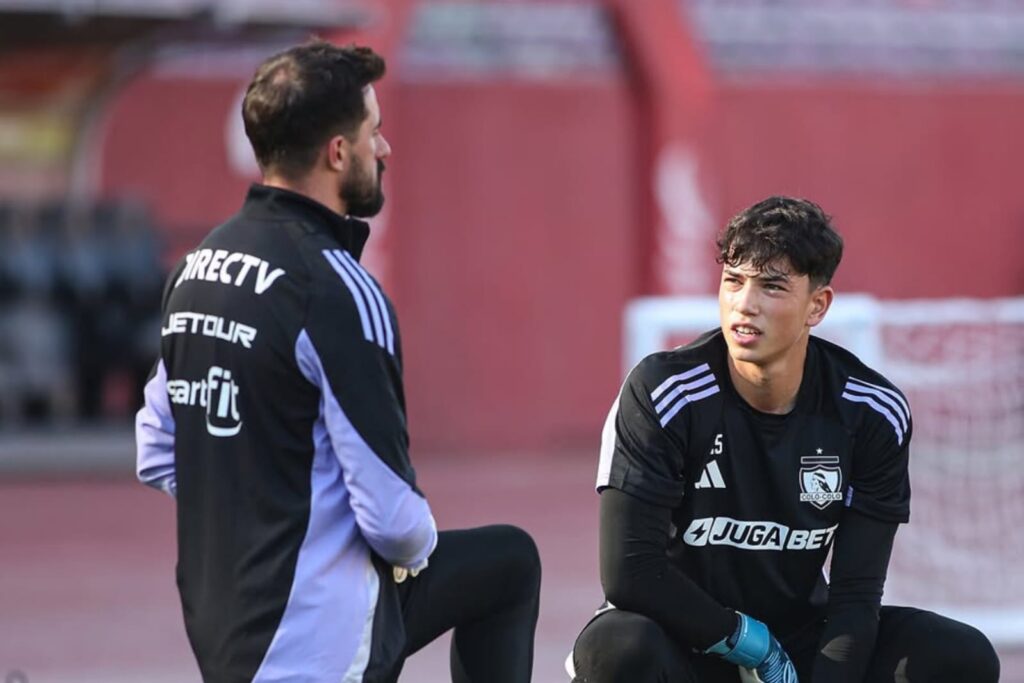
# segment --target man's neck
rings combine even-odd
[[[342,216],[347,215],[347,209],[336,191],[329,182],[325,182],[324,179],[318,179],[312,173],[302,178],[294,180],[277,175],[265,175],[261,183],[267,186],[283,189],[303,195],[323,205]]]
[[[794,408],[802,380],[807,348],[805,343],[800,349],[768,364],[764,365],[735,360],[729,355],[728,366],[733,385],[742,398],[751,406],[761,412],[773,414],[788,414]]]

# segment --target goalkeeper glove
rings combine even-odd
[[[739,677],[740,683],[764,683],[764,679],[762,679],[756,670],[750,669],[740,666],[738,667],[739,673]]]
[[[724,660],[739,666],[741,677],[744,681],[764,683],[799,683],[794,666],[776,638],[772,636],[765,624],[744,614],[737,612],[738,624],[734,634],[711,646],[705,653],[721,656]]]

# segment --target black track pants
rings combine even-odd
[[[864,681],[875,683],[997,683],[999,675],[999,661],[988,639],[975,628],[931,612],[911,608],[882,606],[876,646]],[[738,683],[738,668],[713,657],[687,652],[675,644],[655,622],[641,615],[612,609],[594,618],[579,635],[573,653],[577,683]],[[798,670],[800,682],[812,682],[811,671],[818,644],[811,639],[802,644],[784,644]]]
[[[535,543],[526,532],[511,526],[490,526],[472,529],[440,532],[437,545],[426,570],[398,585],[406,633],[406,658],[450,629],[454,629],[450,654],[452,683],[525,683],[531,680],[534,646],[534,637],[539,608],[540,562]]]

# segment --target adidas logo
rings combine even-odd
[[[711,460],[705,467],[700,478],[695,484],[696,489],[712,488],[717,489],[725,489],[726,485],[716,460]]]

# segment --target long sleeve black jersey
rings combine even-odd
[[[402,377],[401,340],[393,307],[376,280],[358,262],[370,229],[365,223],[340,216],[304,196],[279,189],[253,185],[241,211],[209,235],[171,274],[164,292],[160,358],[145,391],[145,405],[137,417],[137,469],[141,481],[176,495],[178,538],[177,578],[188,636],[205,681],[369,681],[393,664],[405,644],[391,566],[422,567],[437,541],[436,526],[409,461]]]
[[[908,401],[894,386],[842,348],[812,336],[795,409],[785,416],[762,414],[745,403],[732,386],[727,365],[727,346],[717,330],[685,347],[647,357],[630,373],[605,423],[597,484],[598,491],[611,487],[658,506],[672,509],[672,536],[666,543],[674,565],[720,604],[757,617],[783,638],[825,618],[829,590],[822,570],[845,507],[882,522],[896,523],[908,520],[910,493],[907,466],[912,427]]]

